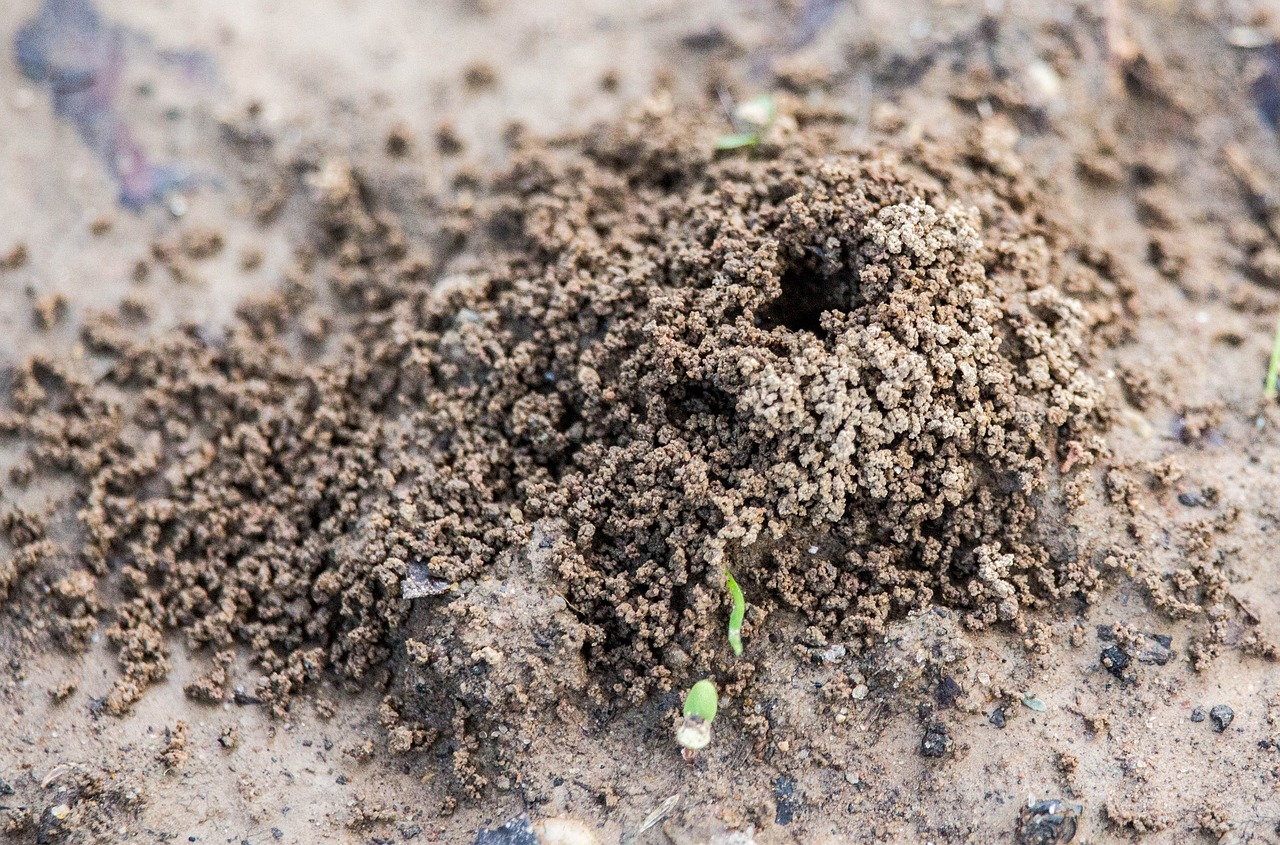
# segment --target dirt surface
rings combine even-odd
[[[1280,589],[1272,554],[1280,414],[1262,392],[1279,300],[1280,20],[1247,3],[988,4],[839,2],[334,4],[110,4],[61,1],[0,8],[7,98],[0,109],[0,313],[5,321],[0,500],[1,823],[12,841],[576,841],[587,830],[600,842],[1280,842]],[[684,689],[703,676],[722,688],[712,746],[685,762],[673,734]],[[744,654],[729,650],[726,566],[747,593]],[[777,109],[745,144],[732,106],[766,92]],[[498,825],[524,813],[541,833]]]

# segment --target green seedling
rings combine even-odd
[[[1278,322],[1273,342],[1273,346],[1264,388],[1264,395],[1267,400],[1273,402],[1277,399],[1277,383],[1280,378],[1280,322]]]
[[[746,101],[728,110],[730,119],[736,131],[719,137],[716,142],[716,149],[725,151],[757,146],[777,118],[776,102],[771,95],[763,95]]]
[[[745,615],[746,604],[743,593],[730,571],[725,569],[727,587],[730,593],[733,604],[729,619],[728,638],[731,646],[736,656],[741,656],[743,649],[741,631]]]
[[[713,682],[708,679],[703,679],[694,684],[686,695],[683,711],[683,720],[677,731],[677,742],[683,749],[686,757],[707,747],[711,740],[711,727],[716,715],[718,704],[718,692]]]

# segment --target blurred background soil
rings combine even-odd
[[[1280,586],[1273,539],[1280,526],[1280,414],[1261,392],[1280,301],[1280,14],[1266,3],[1159,0],[979,3],[860,0],[725,0],[721,2],[448,0],[70,3],[11,0],[0,7],[0,362],[9,369],[31,355],[88,357],[80,328],[103,311],[146,316],[135,331],[226,324],[243,298],[282,286],[311,230],[314,194],[289,168],[338,158],[356,163],[410,229],[439,211],[436,199],[501,166],[512,134],[572,135],[644,102],[718,109],[717,98],[784,90],[844,116],[850,143],[872,143],[888,132],[948,141],[975,136],[1006,148],[1055,201],[1062,223],[1097,250],[1099,266],[1130,295],[1122,330],[1090,363],[1117,408],[1105,458],[1089,469],[1110,504],[1077,515],[1077,529],[1134,550],[1093,597],[1039,613],[1029,631],[964,631],[943,613],[899,621],[879,648],[858,659],[787,618],[770,617],[773,658],[759,665],[752,693],[774,729],[765,748],[732,739],[732,724],[696,766],[683,765],[670,742],[672,702],[658,697],[601,725],[566,726],[528,762],[555,785],[534,807],[510,778],[469,799],[430,752],[389,755],[377,688],[360,695],[328,687],[276,719],[246,696],[213,707],[189,700],[182,688],[207,668],[172,644],[173,671],[121,718],[100,712],[118,669],[102,635],[78,656],[54,650],[41,618],[11,601],[0,620],[0,804],[15,841],[463,842],[519,813],[581,818],[606,842],[1032,842],[1027,802],[1055,798],[1083,807],[1073,842],[1280,842],[1280,678],[1269,643],[1280,641]],[[22,485],[22,451],[3,445],[4,504],[36,510],[62,493],[55,481]],[[846,705],[826,706],[821,688],[852,673],[865,679]],[[23,30],[55,6],[77,23],[67,31]],[[221,248],[199,248],[215,232]]]

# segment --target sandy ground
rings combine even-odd
[[[62,655],[40,638],[41,620],[12,607],[0,630],[7,665],[0,681],[0,779],[15,789],[0,805],[26,808],[36,823],[15,830],[15,841],[371,842],[470,841],[477,831],[520,813],[585,819],[605,842],[1014,842],[1017,815],[1030,799],[1058,798],[1084,806],[1075,842],[1280,842],[1280,675],[1255,641],[1280,642],[1280,582],[1275,563],[1280,415],[1260,391],[1279,299],[1255,255],[1276,245],[1254,220],[1223,149],[1243,150],[1265,186],[1280,190],[1280,143],[1259,117],[1249,84],[1264,68],[1260,51],[1230,44],[1238,25],[1274,40],[1280,23],[1245,3],[989,4],[998,35],[983,42],[982,11],[956,2],[849,3],[723,2],[296,2],[169,2],[102,2],[103,16],[151,37],[154,47],[205,50],[219,69],[216,80],[185,82],[137,47],[119,108],[158,160],[181,162],[202,178],[200,186],[136,214],[117,207],[117,185],[71,127],[10,60],[0,64],[0,253],[21,242],[31,256],[24,267],[0,273],[0,359],[9,364],[34,353],[75,354],[83,318],[137,296],[153,310],[153,331],[184,321],[220,325],[244,295],[277,285],[308,222],[305,197],[264,225],[251,212],[261,193],[225,136],[255,102],[282,148],[360,160],[409,207],[442,190],[457,167],[496,168],[511,120],[544,134],[576,131],[617,115],[662,84],[676,102],[699,102],[715,80],[747,93],[771,88],[778,63],[823,68],[832,78],[809,95],[853,115],[850,134],[864,137],[875,120],[895,120],[947,139],[984,124],[1016,132],[1018,158],[1057,196],[1076,231],[1115,257],[1115,273],[1135,292],[1125,338],[1090,362],[1122,408],[1107,439],[1111,455],[1094,470],[1118,506],[1086,517],[1076,530],[1137,547],[1144,568],[1163,575],[1201,561],[1223,579],[1224,602],[1183,619],[1158,608],[1143,580],[1118,573],[1090,604],[1074,601],[1041,614],[1044,654],[1007,629],[967,634],[932,614],[904,621],[860,664],[871,691],[841,714],[818,707],[815,689],[835,669],[805,656],[798,619],[778,622],[786,648],[760,669],[757,695],[800,740],[760,748],[729,738],[695,768],[683,765],[668,742],[672,701],[659,699],[539,753],[532,763],[558,783],[543,805],[526,808],[518,783],[500,782],[479,801],[454,795],[442,761],[427,753],[384,755],[378,692],[323,691],[336,713],[303,702],[283,721],[250,704],[196,705],[181,690],[200,668],[175,645],[174,671],[122,719],[93,712],[118,670],[102,638],[84,655]],[[133,270],[157,238],[204,225],[222,231],[228,246],[183,283],[156,272],[139,284]],[[946,718],[956,749],[940,760],[922,756],[920,703],[932,696],[938,665],[962,684],[967,704]],[[1100,627],[1171,636],[1173,657],[1166,665],[1135,663],[1125,683],[1101,664]],[[74,792],[99,794],[96,822],[68,831],[57,817]],[[8,45],[39,4],[18,0],[0,6],[0,44]],[[57,292],[69,301],[64,321],[38,331],[32,305]],[[386,135],[400,125],[413,140],[412,168],[384,155]],[[466,147],[461,162],[441,156],[432,139],[449,122]],[[988,50],[1007,78],[974,76],[969,54]],[[476,92],[464,80],[476,62],[496,70],[496,85]],[[1228,704],[1235,716],[1223,732],[1191,713]],[[647,815],[673,795],[681,798],[668,819],[636,834]],[[4,487],[10,501],[37,503],[57,489]],[[179,722],[186,722],[185,761],[163,755]],[[1007,707],[1003,728],[989,718],[1010,691],[1022,692]],[[244,253],[257,250],[261,266],[242,270]],[[68,683],[76,689],[56,703],[50,693]]]

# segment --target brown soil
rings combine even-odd
[[[398,118],[384,131],[291,138],[253,106],[224,121],[215,156],[236,185],[232,210],[140,236],[130,222],[92,214],[92,238],[120,243],[119,277],[133,289],[110,309],[86,314],[74,290],[33,289],[25,313],[34,329],[78,346],[25,342],[8,373],[0,593],[12,663],[13,736],[42,751],[0,754],[0,805],[18,841],[86,841],[199,828],[203,837],[306,837],[314,826],[355,842],[426,836],[461,841],[523,809],[536,818],[570,814],[624,841],[986,841],[1064,832],[1038,798],[1081,802],[1083,838],[1274,839],[1280,699],[1273,676],[1280,599],[1266,574],[1277,417],[1257,387],[1270,343],[1268,166],[1280,171],[1280,152],[1233,141],[1222,163],[1204,164],[1212,127],[1192,117],[1246,101],[1265,66],[1240,64],[1230,81],[1200,73],[1215,51],[1167,61],[1147,27],[1210,32],[1194,12],[1163,20],[1118,5],[1100,17],[963,19],[916,47],[861,41],[856,62],[894,94],[866,112],[841,107],[865,77],[832,78],[833,59],[776,43],[734,62],[734,33],[697,32],[672,50],[722,51],[725,85],[769,61],[780,114],[758,146],[717,152],[727,125],[714,101],[667,75],[609,122],[556,135],[508,128],[505,149],[477,168],[452,122],[437,124],[434,149]],[[680,761],[670,727],[683,689],[710,676],[723,690],[715,744],[691,764]],[[265,271],[277,279],[213,321],[163,292]],[[236,781],[238,797],[206,825],[165,806],[177,777],[204,796]],[[462,97],[496,97],[510,77],[501,63],[473,56],[452,71]],[[728,649],[726,566],[747,591],[744,655]],[[273,768],[278,753],[290,774],[278,800],[217,756]],[[44,250],[16,244],[0,273],[39,273]],[[1196,358],[1178,341],[1188,326],[1212,325]],[[1188,785],[1173,778],[1191,752],[1204,777]],[[308,822],[275,817],[307,795]],[[820,3],[770,13],[802,24]],[[638,830],[669,794],[668,819]],[[1276,141],[1256,120],[1237,136]],[[926,128],[911,113],[924,107],[945,118]],[[325,787],[295,784],[320,766]],[[855,38],[836,25],[827,47]]]

